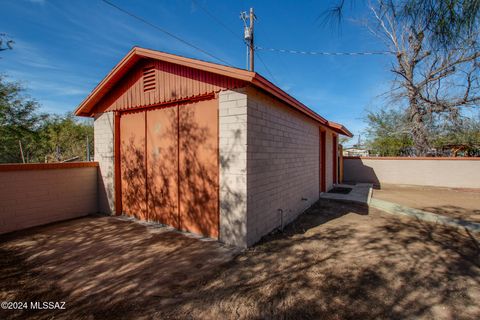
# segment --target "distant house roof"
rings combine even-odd
[[[134,47],[111,71],[94,89],[77,108],[74,115],[81,116],[92,116],[92,111],[95,106],[122,77],[140,60],[145,58],[150,59],[154,59],[188,67],[225,76],[244,81],[267,92],[325,126],[338,133],[351,137],[353,136],[351,132],[342,125],[331,121],[327,120],[297,100],[262,76],[258,73],[218,64],[180,56],[138,47]]]

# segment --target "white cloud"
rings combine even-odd
[[[41,49],[34,45],[26,42],[21,39],[17,38],[15,40],[14,50],[12,51],[12,55],[5,57],[6,60],[15,59],[15,63],[16,62],[25,66],[29,67],[45,69],[58,69],[58,66],[52,63],[52,59],[50,59],[42,53]]]
[[[45,80],[49,78],[55,78],[54,76],[50,77],[45,77],[45,73],[40,73],[24,72],[16,70],[7,70],[6,73],[11,80],[20,81],[28,91],[32,91],[40,93],[44,96],[83,96],[89,93],[89,91],[86,87],[85,83],[86,83],[85,79],[74,77],[62,77],[60,81]]]

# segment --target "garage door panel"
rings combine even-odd
[[[208,100],[181,106],[179,108],[179,140],[180,146],[179,161],[180,217],[182,229],[216,238],[218,233],[218,129],[217,100]]]
[[[134,113],[122,114],[120,122],[120,140],[122,207],[123,213],[145,220],[157,221],[182,230],[217,238],[219,221],[218,196],[218,100],[210,100],[177,106]]]
[[[179,228],[178,199],[178,123],[177,106],[168,108],[160,109],[147,112],[147,178],[148,204],[148,212],[149,220],[156,221]]]
[[[120,146],[121,178],[122,200],[122,209],[123,213],[134,216],[140,219],[146,219],[146,178],[145,155],[145,112],[126,114],[121,116],[120,127]]]

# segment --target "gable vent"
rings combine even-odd
[[[155,69],[154,66],[148,66],[150,67],[145,67],[143,70],[143,84],[144,92],[148,92],[156,89]]]

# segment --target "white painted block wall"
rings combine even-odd
[[[115,211],[115,191],[114,168],[114,133],[115,129],[114,122],[114,112],[108,112],[104,113],[95,114],[94,123],[94,160],[99,163],[98,188],[98,202],[99,211],[106,214],[113,214]]]
[[[246,227],[247,219],[247,166],[247,96],[244,89],[234,91],[230,90],[219,92],[219,129],[220,181],[220,241],[233,245],[241,247],[247,247]]]

